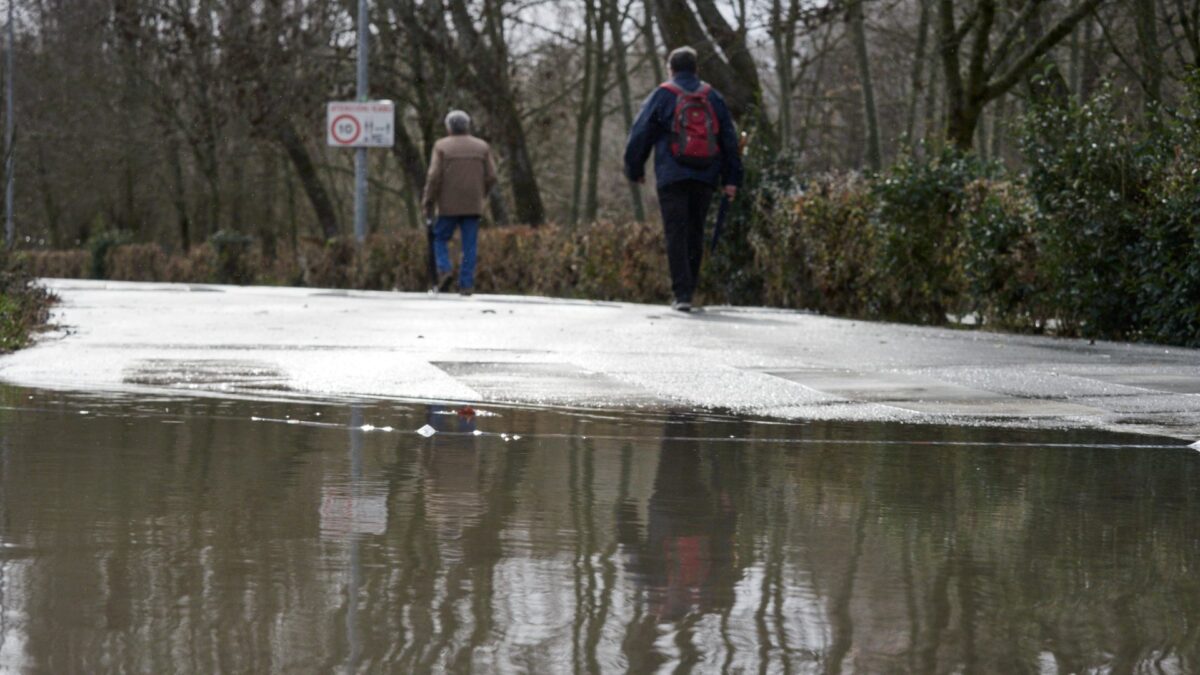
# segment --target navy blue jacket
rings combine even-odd
[[[644,177],[646,160],[654,148],[656,181],[658,189],[685,180],[694,180],[714,185],[741,185],[743,173],[737,134],[728,108],[722,96],[714,89],[710,89],[709,99],[718,118],[720,158],[706,169],[691,168],[678,163],[672,155],[669,148],[672,122],[676,106],[676,95],[666,88],[658,87],[646,100],[631,130],[627,143],[624,160],[626,179],[637,181]],[[696,91],[702,83],[695,73],[684,72],[675,74],[673,82],[686,91]]]

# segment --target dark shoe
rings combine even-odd
[[[678,311],[687,313],[691,312],[692,306],[690,302],[677,300],[671,303],[671,309]]]
[[[447,292],[450,288],[454,280],[453,272],[447,272],[441,274],[438,279],[437,290],[440,292]]]
[[[473,292],[471,288],[464,288],[459,290],[459,294],[464,297],[468,297],[471,296]]]

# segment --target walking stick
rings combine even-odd
[[[719,204],[717,217],[710,245],[710,254],[715,251],[718,242],[721,236],[730,205],[730,198],[726,195],[722,194]]]
[[[719,204],[717,217],[710,245],[710,254],[715,251],[717,244],[720,239],[728,213],[731,201],[728,195],[722,194]],[[749,140],[749,135],[744,130],[740,135],[738,146],[738,153],[742,154]]]
[[[436,264],[435,251],[434,218],[430,217],[426,217],[425,226],[427,242],[427,271],[429,282],[429,291],[433,293],[438,293],[438,285]]]

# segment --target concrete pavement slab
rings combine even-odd
[[[20,385],[94,391],[175,390],[245,396],[377,397],[615,408],[712,409],[792,419],[857,420],[1104,428],[1200,439],[1200,351],[845,320],[775,309],[715,307],[687,316],[662,306],[511,296],[459,296],[308,289],[47,280],[46,284],[63,299],[52,318],[60,329],[44,336],[36,347],[0,358],[0,380]]]

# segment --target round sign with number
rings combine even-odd
[[[331,125],[331,132],[335,141],[339,143],[348,145],[353,143],[358,139],[361,134],[361,125],[354,115],[344,114],[335,118]]]

